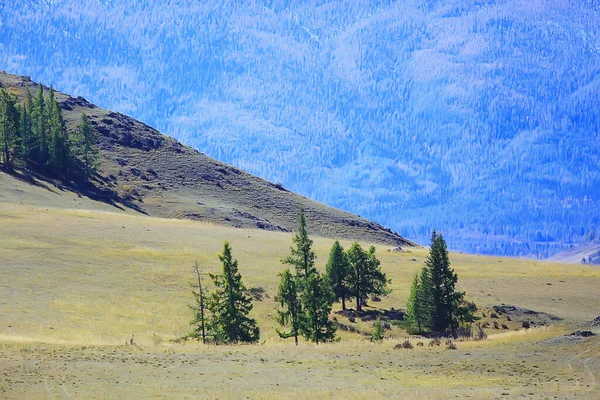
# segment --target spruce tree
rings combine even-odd
[[[322,278],[318,272],[314,272],[306,279],[302,296],[302,301],[304,312],[303,335],[306,339],[316,343],[331,341],[335,338],[335,333],[336,329],[329,317],[334,297],[334,295],[325,279]]]
[[[296,277],[299,278],[302,284],[307,279],[310,274],[316,271],[314,264],[316,258],[312,248],[313,241],[308,236],[306,224],[306,220],[303,207],[301,208],[299,217],[298,230],[294,235],[292,239],[293,245],[291,248],[291,255],[281,261],[285,264],[288,264],[294,266],[296,270]]]
[[[300,211],[298,232],[295,233],[292,240],[291,255],[281,261],[285,264],[293,265],[296,271],[293,277],[285,272],[287,296],[293,298],[291,291],[294,286],[296,290],[296,295],[300,300],[301,310],[295,309],[297,316],[297,327],[299,331],[306,339],[317,343],[333,339],[335,328],[329,319],[329,313],[334,300],[334,296],[328,282],[320,276],[314,265],[315,255],[312,249],[312,241],[308,236],[306,225],[306,220],[303,208]],[[287,305],[281,304],[287,309],[278,312],[278,319],[283,322],[282,316],[291,310]]]
[[[428,270],[431,281],[430,285],[432,306],[431,315],[431,319],[432,329],[437,332],[443,332],[451,328],[453,335],[459,322],[460,306],[464,293],[455,291],[455,286],[457,282],[457,275],[450,266],[446,242],[441,235],[438,235],[434,229],[431,238],[430,252],[426,259],[425,265]]]
[[[416,326],[419,334],[423,333],[423,330],[430,327],[431,309],[430,305],[431,301],[429,293],[430,289],[430,280],[428,276],[428,269],[422,268],[420,276],[417,272],[413,278],[409,298],[406,309],[406,318],[412,326]]]
[[[280,337],[285,338],[294,337],[296,346],[298,343],[298,336],[302,331],[304,314],[301,300],[298,294],[299,290],[297,280],[292,274],[288,268],[281,274],[281,280],[278,289],[277,298],[280,304],[285,309],[277,311],[277,320],[280,325],[291,327],[289,332],[276,331]]]
[[[350,295],[350,291],[348,286],[347,277],[349,273],[349,264],[344,250],[338,241],[336,240],[331,249],[328,262],[326,266],[326,276],[329,283],[335,296],[336,301],[341,299],[342,306],[342,310],[346,309],[345,301]]]
[[[233,259],[229,242],[224,243],[223,253],[218,256],[223,265],[222,274],[210,274],[215,288],[209,296],[207,306],[212,315],[209,325],[209,330],[217,343],[230,343],[247,342],[252,343],[259,340],[259,329],[256,325],[256,320],[247,316],[253,307],[250,298],[243,292],[246,290],[239,272],[237,260]]]
[[[351,295],[356,298],[356,307],[357,311],[361,311],[362,307],[369,295],[386,296],[389,292],[387,288],[388,281],[385,274],[381,269],[379,260],[375,257],[375,249],[372,245],[368,252],[364,251],[358,242],[354,242],[350,249],[346,252],[350,268],[348,278]]]

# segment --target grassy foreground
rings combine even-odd
[[[375,398],[386,397],[409,398],[524,398],[594,398],[599,395],[600,347],[598,336],[582,339],[560,337],[600,314],[600,269],[586,266],[554,264],[523,260],[451,254],[451,262],[459,277],[459,288],[480,307],[506,303],[554,314],[565,319],[556,325],[523,331],[489,330],[489,341],[457,343],[458,350],[424,346],[408,350],[393,348],[407,334],[394,326],[382,344],[372,344],[362,335],[340,332],[341,343],[315,346],[304,342],[298,347],[277,337],[274,328],[275,294],[282,265],[279,260],[288,254],[292,234],[230,228],[188,221],[160,219],[100,210],[54,208],[3,200],[0,204],[0,390],[0,397],[17,398],[244,398]],[[205,346],[195,343],[179,344],[171,342],[189,331],[191,294],[187,281],[193,281],[192,264],[197,260],[206,272],[216,272],[220,266],[216,257],[225,239],[230,242],[247,287],[264,287],[267,296],[252,310],[261,328],[261,343],[253,346]],[[377,246],[383,269],[392,281],[392,294],[381,302],[369,304],[377,308],[404,308],[412,276],[422,265],[428,249],[413,249],[406,253],[392,253],[387,246]],[[319,269],[323,269],[333,240],[314,237]],[[371,322],[358,322],[358,329],[368,333]],[[136,346],[124,345],[133,335]]]

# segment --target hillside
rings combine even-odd
[[[295,228],[299,209],[304,206],[307,215],[312,221],[311,232],[322,236],[364,240],[397,245],[413,245],[409,241],[388,229],[355,215],[320,204],[291,192],[279,185],[271,183],[218,161],[190,148],[144,124],[124,115],[99,108],[82,98],[74,98],[57,92],[57,100],[61,105],[67,125],[73,128],[83,113],[88,115],[97,137],[97,144],[101,151],[101,167],[96,182],[100,196],[94,197],[105,202],[121,202],[116,207],[127,208],[153,216],[197,220],[231,226],[289,232]],[[63,187],[53,188],[52,182],[30,186],[7,176],[1,176],[2,190],[0,199],[42,205],[53,205],[60,208],[73,208],[72,196],[62,196]],[[38,85],[27,78],[0,72],[0,86],[23,99],[27,88],[34,94]]]
[[[600,239],[596,238],[596,239],[584,242],[573,248],[557,254],[549,258],[548,261],[560,263],[579,264],[583,264],[600,265]]]
[[[40,1],[26,0],[0,8],[0,69],[29,76],[122,113],[126,113],[203,152],[311,198],[381,223],[425,244],[432,226],[443,232],[455,249],[474,252],[545,257],[569,248],[600,225],[600,139],[599,134],[600,38],[597,30],[600,14],[596,2],[463,0],[401,1],[292,1],[220,2],[86,0]]]
[[[558,398],[597,399],[600,391],[600,318],[591,324],[600,309],[600,268],[454,253],[449,256],[458,277],[458,288],[480,307],[479,315],[489,337],[484,341],[456,341],[456,350],[430,345],[431,339],[407,334],[401,326],[390,325],[381,344],[369,341],[374,320],[358,318],[353,322],[338,312],[331,317],[349,330],[338,329],[340,342],[315,345],[302,340],[297,348],[291,339],[281,339],[276,331],[275,310],[279,308],[276,296],[282,270],[281,259],[290,253],[291,233],[253,229],[240,229],[192,221],[149,217],[133,211],[126,213],[49,187],[52,191],[16,182],[17,187],[28,200],[38,195],[71,203],[71,208],[0,200],[0,360],[0,398],[29,400],[33,398],[220,399],[375,399],[388,398],[427,399],[469,398],[476,399]],[[189,332],[193,297],[188,283],[196,278],[191,267],[197,261],[204,273],[216,273],[221,265],[215,254],[223,249],[223,240],[229,240],[247,288],[264,288],[264,298],[254,301],[252,313],[261,328],[261,342],[255,345],[204,345],[195,341],[181,343],[172,341]],[[372,313],[404,309],[409,295],[411,278],[420,270],[429,251],[415,247],[404,253],[389,252],[390,247],[376,244],[378,260],[390,280],[391,293],[379,302],[371,301],[365,309]],[[323,272],[333,240],[314,236],[314,250],[317,256],[316,267]],[[504,303],[531,310],[524,315],[504,314],[510,306],[492,307]],[[584,338],[570,334],[577,330],[591,330],[598,335]],[[413,350],[395,348],[407,339],[414,344]],[[5,181],[0,173],[0,196],[5,196]],[[523,329],[522,321],[535,321],[530,329]],[[543,320],[549,314],[563,319]],[[343,240],[346,249],[352,242]],[[208,288],[214,287],[206,276]]]

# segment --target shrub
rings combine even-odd
[[[456,336],[462,338],[471,338],[473,335],[472,330],[472,326],[470,325],[468,326],[460,327],[456,329]]]
[[[441,345],[441,341],[438,339],[436,338],[432,340],[429,343],[429,347],[439,346]]]
[[[525,329],[529,329],[531,325],[529,321],[522,321],[522,327]]]
[[[424,345],[424,343],[420,341],[416,343],[417,347],[423,347]]]
[[[499,325],[497,321],[494,321],[493,324],[494,329],[499,329]]]
[[[505,329],[509,329],[507,325],[507,324],[504,323],[500,325],[503,327],[501,328]]]
[[[497,319],[498,317],[498,315],[497,314],[493,312],[490,316],[491,316],[491,318]]]
[[[157,346],[161,344],[163,340],[162,337],[159,336],[154,333],[153,332],[153,337],[152,337],[154,345]]]
[[[377,319],[374,324],[374,329],[371,340],[375,342],[379,342],[379,341],[383,340],[383,331],[384,331],[380,318],[377,318]]]
[[[465,300],[463,303],[464,306],[472,313],[478,310],[477,306],[476,305],[473,301],[469,301]]]
[[[396,344],[394,347],[396,349],[402,349],[400,348],[407,349],[412,349],[413,347],[412,343],[407,339],[404,342]]]
[[[136,194],[136,192],[134,188],[129,185],[124,185],[119,188],[118,193],[119,197],[126,201],[131,200],[133,199]]]
[[[370,314],[366,314],[360,317],[361,321],[365,322],[372,321],[376,320],[376,317],[374,315]]]
[[[336,327],[342,331],[344,331],[352,333],[359,333],[359,332],[355,327],[341,323],[338,322],[336,325],[338,326]]]
[[[487,335],[484,331],[481,325],[482,324],[476,324],[475,327],[475,331],[474,336],[473,336],[475,340],[483,340],[487,339]]]
[[[447,341],[447,347],[445,347],[449,350],[456,350],[457,348],[455,344],[451,341],[449,341],[449,344]]]
[[[262,301],[265,294],[265,289],[262,287],[252,287],[247,289],[244,293],[248,296],[252,297],[254,300],[258,301]]]
[[[339,330],[346,332],[355,333],[360,333],[358,329],[357,329],[351,325],[342,324],[341,322],[337,322],[336,324]]]

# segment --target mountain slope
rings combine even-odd
[[[548,261],[560,263],[581,264],[600,265],[600,238],[596,238],[596,239],[585,242],[573,248],[557,254],[549,258]]]
[[[564,249],[600,224],[600,135],[600,116],[595,110],[600,101],[600,38],[597,30],[600,12],[595,2],[462,0],[400,1],[290,1],[222,2],[87,0],[38,1],[26,0],[0,9],[0,68],[28,75],[121,112],[125,112],[218,159],[282,184],[302,194],[387,224],[407,236],[426,242],[432,226],[443,232],[454,249],[512,255],[546,256]]]
[[[317,203],[243,171],[215,160],[188,147],[142,123],[124,115],[99,108],[82,98],[73,98],[57,91],[57,99],[63,110],[67,124],[72,128],[78,123],[82,113],[88,115],[97,137],[102,156],[100,174],[100,183],[130,200],[127,204],[140,211],[155,216],[209,221],[225,225],[283,231],[294,230],[300,206],[305,208],[312,233],[323,236],[367,240],[391,244],[408,245],[412,243],[388,229],[352,214]],[[37,84],[26,78],[0,72],[0,86],[23,99],[28,87],[31,93],[37,92]]]

